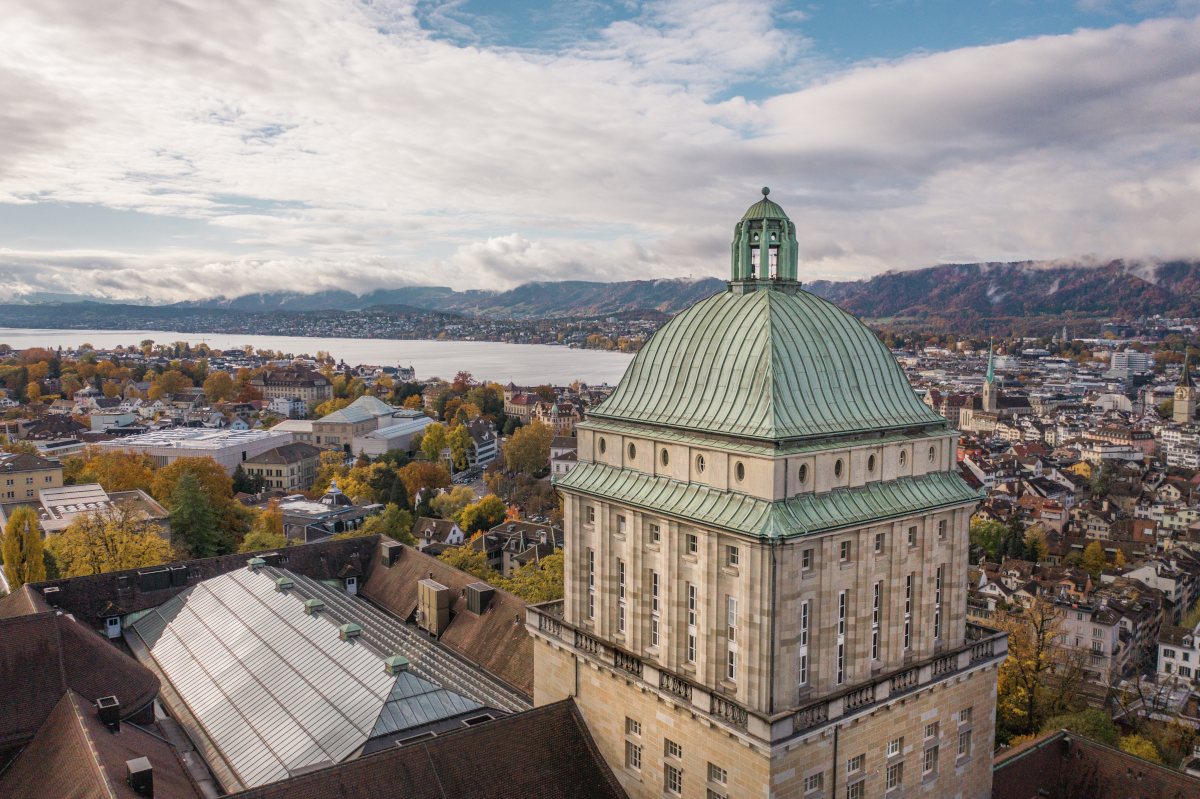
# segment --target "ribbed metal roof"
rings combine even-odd
[[[777,442],[782,440],[929,425],[945,427],[945,420],[919,400],[890,351],[864,324],[832,304],[805,291],[758,290],[744,295],[726,291],[695,304],[660,329],[634,359],[614,393],[589,414],[591,418],[642,423]]]
[[[856,488],[801,495],[783,502],[772,502],[736,492],[721,491],[702,485],[595,463],[580,463],[565,476],[554,481],[560,487],[635,506],[645,510],[692,521],[696,523],[759,537],[778,538],[815,534],[845,527],[868,524],[977,500],[981,497],[953,472],[937,472],[922,476],[875,482]]]
[[[780,205],[765,198],[757,202],[750,207],[743,216],[743,220],[756,219],[789,219]]]

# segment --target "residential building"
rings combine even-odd
[[[463,545],[467,537],[454,521],[422,517],[414,522],[412,534],[417,541],[417,548],[421,551],[426,551],[433,547],[439,548],[438,552],[447,547],[458,547]]]
[[[573,437],[555,436],[552,440],[550,447],[550,455],[551,475],[555,477],[566,475],[575,465],[578,461],[577,450],[577,439]]]
[[[308,407],[304,400],[297,397],[277,397],[269,402],[267,409],[270,413],[286,418],[303,418],[308,412]]]
[[[63,484],[63,467],[58,460],[25,453],[16,454],[0,452],[0,503],[39,501],[41,493],[44,489],[60,488]]]
[[[320,404],[333,398],[332,382],[322,374],[299,364],[294,364],[288,367],[280,369],[265,369],[249,381],[250,385],[260,390],[264,400],[271,401],[278,399],[298,399],[304,401],[307,413]]]
[[[306,491],[311,489],[321,464],[320,459],[321,449],[303,442],[292,442],[267,451],[246,460],[242,465],[246,473],[252,477],[259,476],[264,479],[264,489],[270,489],[290,491]]]
[[[555,482],[565,501],[565,601],[528,609],[527,628],[535,638],[535,701],[539,706],[573,696],[589,723],[599,750],[631,797],[696,796],[884,796],[888,788],[973,799],[989,798],[997,668],[1005,656],[1006,635],[966,622],[968,523],[979,497],[954,471],[958,434],[915,395],[897,362],[874,334],[851,315],[798,287],[796,228],[777,204],[763,198],[735,227],[729,288],[672,317],[637,354],[614,393],[577,425],[578,464]]]
[[[1180,680],[1200,688],[1200,626],[1195,629],[1173,626],[1164,626],[1159,634],[1157,652],[1157,673],[1160,680],[1175,681]]]
[[[116,505],[125,505],[140,513],[147,525],[156,525],[163,537],[169,537],[170,529],[169,511],[141,489],[107,492],[100,484],[83,484],[44,489],[40,495],[39,524],[44,536],[62,532],[80,517],[99,512],[106,512]]]

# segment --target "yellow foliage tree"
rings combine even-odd
[[[81,463],[70,457],[64,464],[64,481],[70,484],[81,484],[99,483],[106,491],[114,492],[138,489],[149,491],[155,478],[156,461],[149,456],[118,451],[101,451],[97,449],[90,449]]]
[[[530,424],[515,431],[504,445],[504,454],[507,466],[527,474],[537,473],[548,464],[550,444],[554,436],[553,428],[535,419]]]
[[[448,444],[448,438],[446,428],[440,424],[431,424],[424,428],[424,435],[421,441],[421,448],[429,461],[436,462],[440,459],[442,451]]]
[[[1162,759],[1153,742],[1139,735],[1129,735],[1120,739],[1119,746],[1121,750],[1132,755],[1157,763],[1163,763]]]
[[[5,577],[11,591],[28,582],[39,582],[46,579],[42,541],[36,512],[30,508],[22,506],[13,511],[5,527],[2,548]]]
[[[231,375],[224,371],[217,371],[210,375],[204,382],[203,386],[207,401],[211,403],[229,400],[235,396],[238,390]]]
[[[156,472],[151,485],[151,492],[155,499],[169,508],[172,496],[181,477],[186,473],[194,475],[215,510],[226,504],[232,497],[232,480],[223,467],[210,457],[181,457]]]
[[[280,548],[288,546],[289,542],[284,533],[282,513],[278,502],[272,500],[266,509],[260,512],[252,530],[244,538],[239,548],[239,552],[254,552]]]
[[[73,577],[163,564],[171,561],[171,548],[160,526],[149,521],[145,513],[128,503],[117,503],[104,510],[78,517],[62,534],[50,536],[45,545],[54,557],[61,577]]]
[[[403,408],[411,410],[422,410],[424,405],[422,397],[419,395],[412,395],[405,400],[403,404]]]
[[[474,494],[472,490],[464,486],[457,486],[450,491],[433,498],[430,503],[434,510],[441,518],[458,521],[458,517],[467,506],[471,504],[474,499]]]
[[[323,494],[330,488],[332,480],[339,480],[339,488],[348,476],[349,468],[346,464],[343,453],[335,451],[323,451],[319,457],[321,464],[319,468],[311,491],[316,494]]]

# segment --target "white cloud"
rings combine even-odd
[[[775,27],[767,0],[647,3],[635,17],[552,54],[458,46],[422,31],[410,4],[337,0],[191,0],[150,4],[25,0],[0,25],[0,202],[63,201],[204,220],[236,238],[225,249],[172,249],[146,255],[133,240],[119,251],[0,251],[0,288],[176,299],[253,291],[375,288],[411,284],[504,288],[529,280],[638,278],[726,273],[731,226],[765,182],[799,225],[807,277],[852,277],[946,261],[1199,256],[1200,22],[1178,19],[917,56],[832,73],[761,102],[713,99],[740,80],[789,81],[820,66],[803,39]]]

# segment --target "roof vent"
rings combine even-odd
[[[53,606],[57,606],[59,600],[60,588],[56,586],[49,586],[43,589],[43,594],[48,603]]]
[[[403,547],[401,543],[395,541],[385,540],[380,541],[380,550],[381,562],[383,566],[389,568],[394,565],[399,558]]]
[[[306,613],[310,615],[315,615],[326,608],[325,604],[321,599],[308,599],[304,604]]]
[[[247,563],[248,567],[251,571],[256,571],[263,566],[264,566],[266,562],[263,559],[256,557],[250,559]]]
[[[465,591],[468,611],[476,615],[481,615],[486,611],[495,592],[494,588],[487,584],[482,582],[478,582],[467,585]]]
[[[144,756],[126,762],[127,770],[127,781],[131,788],[138,797],[154,797],[153,780],[153,768],[148,758]]]
[[[119,732],[120,728],[120,712],[121,708],[120,703],[117,697],[114,695],[97,699],[95,702],[99,719],[111,732]]]
[[[408,671],[410,663],[407,659],[401,656],[391,656],[384,660],[385,670],[388,675],[395,676],[402,672]]]
[[[348,640],[352,638],[357,637],[363,632],[359,625],[352,623],[347,623],[338,627],[340,640]]]
[[[294,587],[294,582],[288,577],[281,577],[275,580],[276,591],[281,592],[285,591]]]

